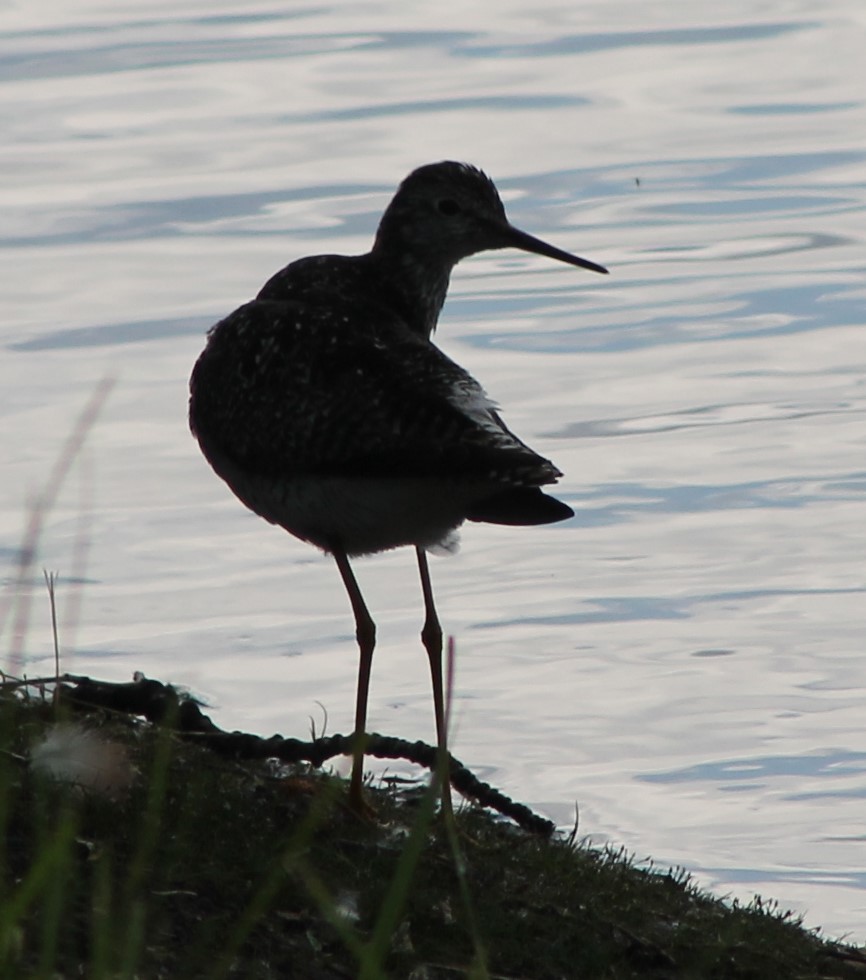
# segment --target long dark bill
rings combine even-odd
[[[512,247],[547,257],[601,274],[608,274],[608,269],[596,263],[573,255],[551,245],[508,224],[507,231],[503,237],[503,247]]]

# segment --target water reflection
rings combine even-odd
[[[653,783],[710,782],[725,790],[745,790],[755,782],[767,787],[777,777],[797,776],[812,779],[817,778],[830,781],[818,792],[802,794],[786,794],[786,799],[793,801],[819,798],[866,797],[866,784],[843,791],[833,788],[832,780],[866,776],[866,753],[838,751],[833,753],[794,756],[782,755],[713,761],[670,771],[638,775],[639,780]]]
[[[96,347],[100,348],[144,342],[184,335],[202,337],[212,324],[212,320],[199,317],[147,320],[115,323],[81,328],[68,328],[8,344],[7,349],[11,351],[30,352]]]
[[[462,335],[461,340],[475,347],[540,352],[622,352],[684,343],[691,344],[762,337],[782,337],[838,325],[857,324],[863,317],[863,300],[859,286],[838,285],[824,281],[750,289],[741,281],[736,284],[730,282],[730,294],[716,300],[711,309],[697,310],[689,304],[684,310],[685,296],[679,305],[664,308],[619,306],[618,323],[596,326],[588,323],[561,329],[496,332],[494,328],[481,334]],[[510,317],[538,313],[538,302],[527,289],[523,296],[498,296],[496,303],[502,314]],[[575,307],[571,297],[550,292],[543,295],[546,314],[562,313]],[[468,318],[479,318],[485,302],[479,298],[475,312],[468,301],[462,299],[457,312]],[[848,241],[838,237],[810,240],[809,250],[835,247]],[[797,246],[783,247],[777,242],[771,253],[778,256],[807,250],[799,239]],[[678,283],[671,282],[669,287],[676,290]]]
[[[489,629],[511,628],[518,625],[555,626],[569,625],[578,626],[593,623],[620,623],[683,619],[702,619],[703,606],[717,604],[724,606],[734,604],[738,606],[753,600],[777,598],[800,598],[824,596],[860,596],[866,594],[866,587],[847,589],[758,589],[683,596],[673,600],[666,596],[653,596],[605,597],[594,595],[584,603],[596,609],[551,616],[522,616],[518,619],[500,619],[475,624],[472,628]],[[711,655],[705,651],[701,655]]]

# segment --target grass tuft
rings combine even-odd
[[[98,712],[76,722],[123,746],[141,775],[124,796],[114,799],[49,778],[22,762],[54,723],[54,706],[15,687],[0,689],[0,792],[5,848],[0,857],[0,977],[86,976],[92,980],[141,977],[200,978],[346,978],[417,977],[604,978],[863,978],[866,959],[859,951],[821,939],[772,902],[726,903],[700,891],[681,868],[661,872],[638,864],[622,850],[596,849],[570,837],[541,840],[474,808],[457,809],[454,825],[460,846],[435,811],[437,788],[370,789],[377,821],[361,822],[344,808],[344,781],[310,768],[220,759],[199,742],[181,741],[166,729]]]

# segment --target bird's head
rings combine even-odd
[[[381,254],[410,253],[419,259],[451,267],[464,258],[481,251],[511,247],[538,254],[600,273],[608,272],[604,267],[561,250],[516,228],[508,221],[502,201],[492,180],[482,170],[467,164],[446,161],[420,167],[406,177],[382,217],[373,250]]]

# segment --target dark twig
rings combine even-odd
[[[318,767],[335,756],[352,754],[353,736],[335,735],[307,741],[275,735],[267,738],[241,732],[226,732],[217,727],[196,701],[170,685],[144,678],[128,683],[105,682],[78,675],[61,675],[58,696],[63,702],[78,708],[97,708],[141,716],[156,724],[166,721],[181,735],[200,740],[220,754],[234,758],[257,759],[275,758],[287,763],[308,762]],[[556,828],[554,824],[480,780],[457,759],[449,755],[449,777],[452,786],[464,796],[511,819],[525,830],[543,837],[550,837]],[[431,770],[437,765],[437,747],[420,741],[410,742],[403,739],[372,733],[367,736],[366,752],[378,758],[406,760]],[[22,682],[8,681],[1,688],[19,687]]]

